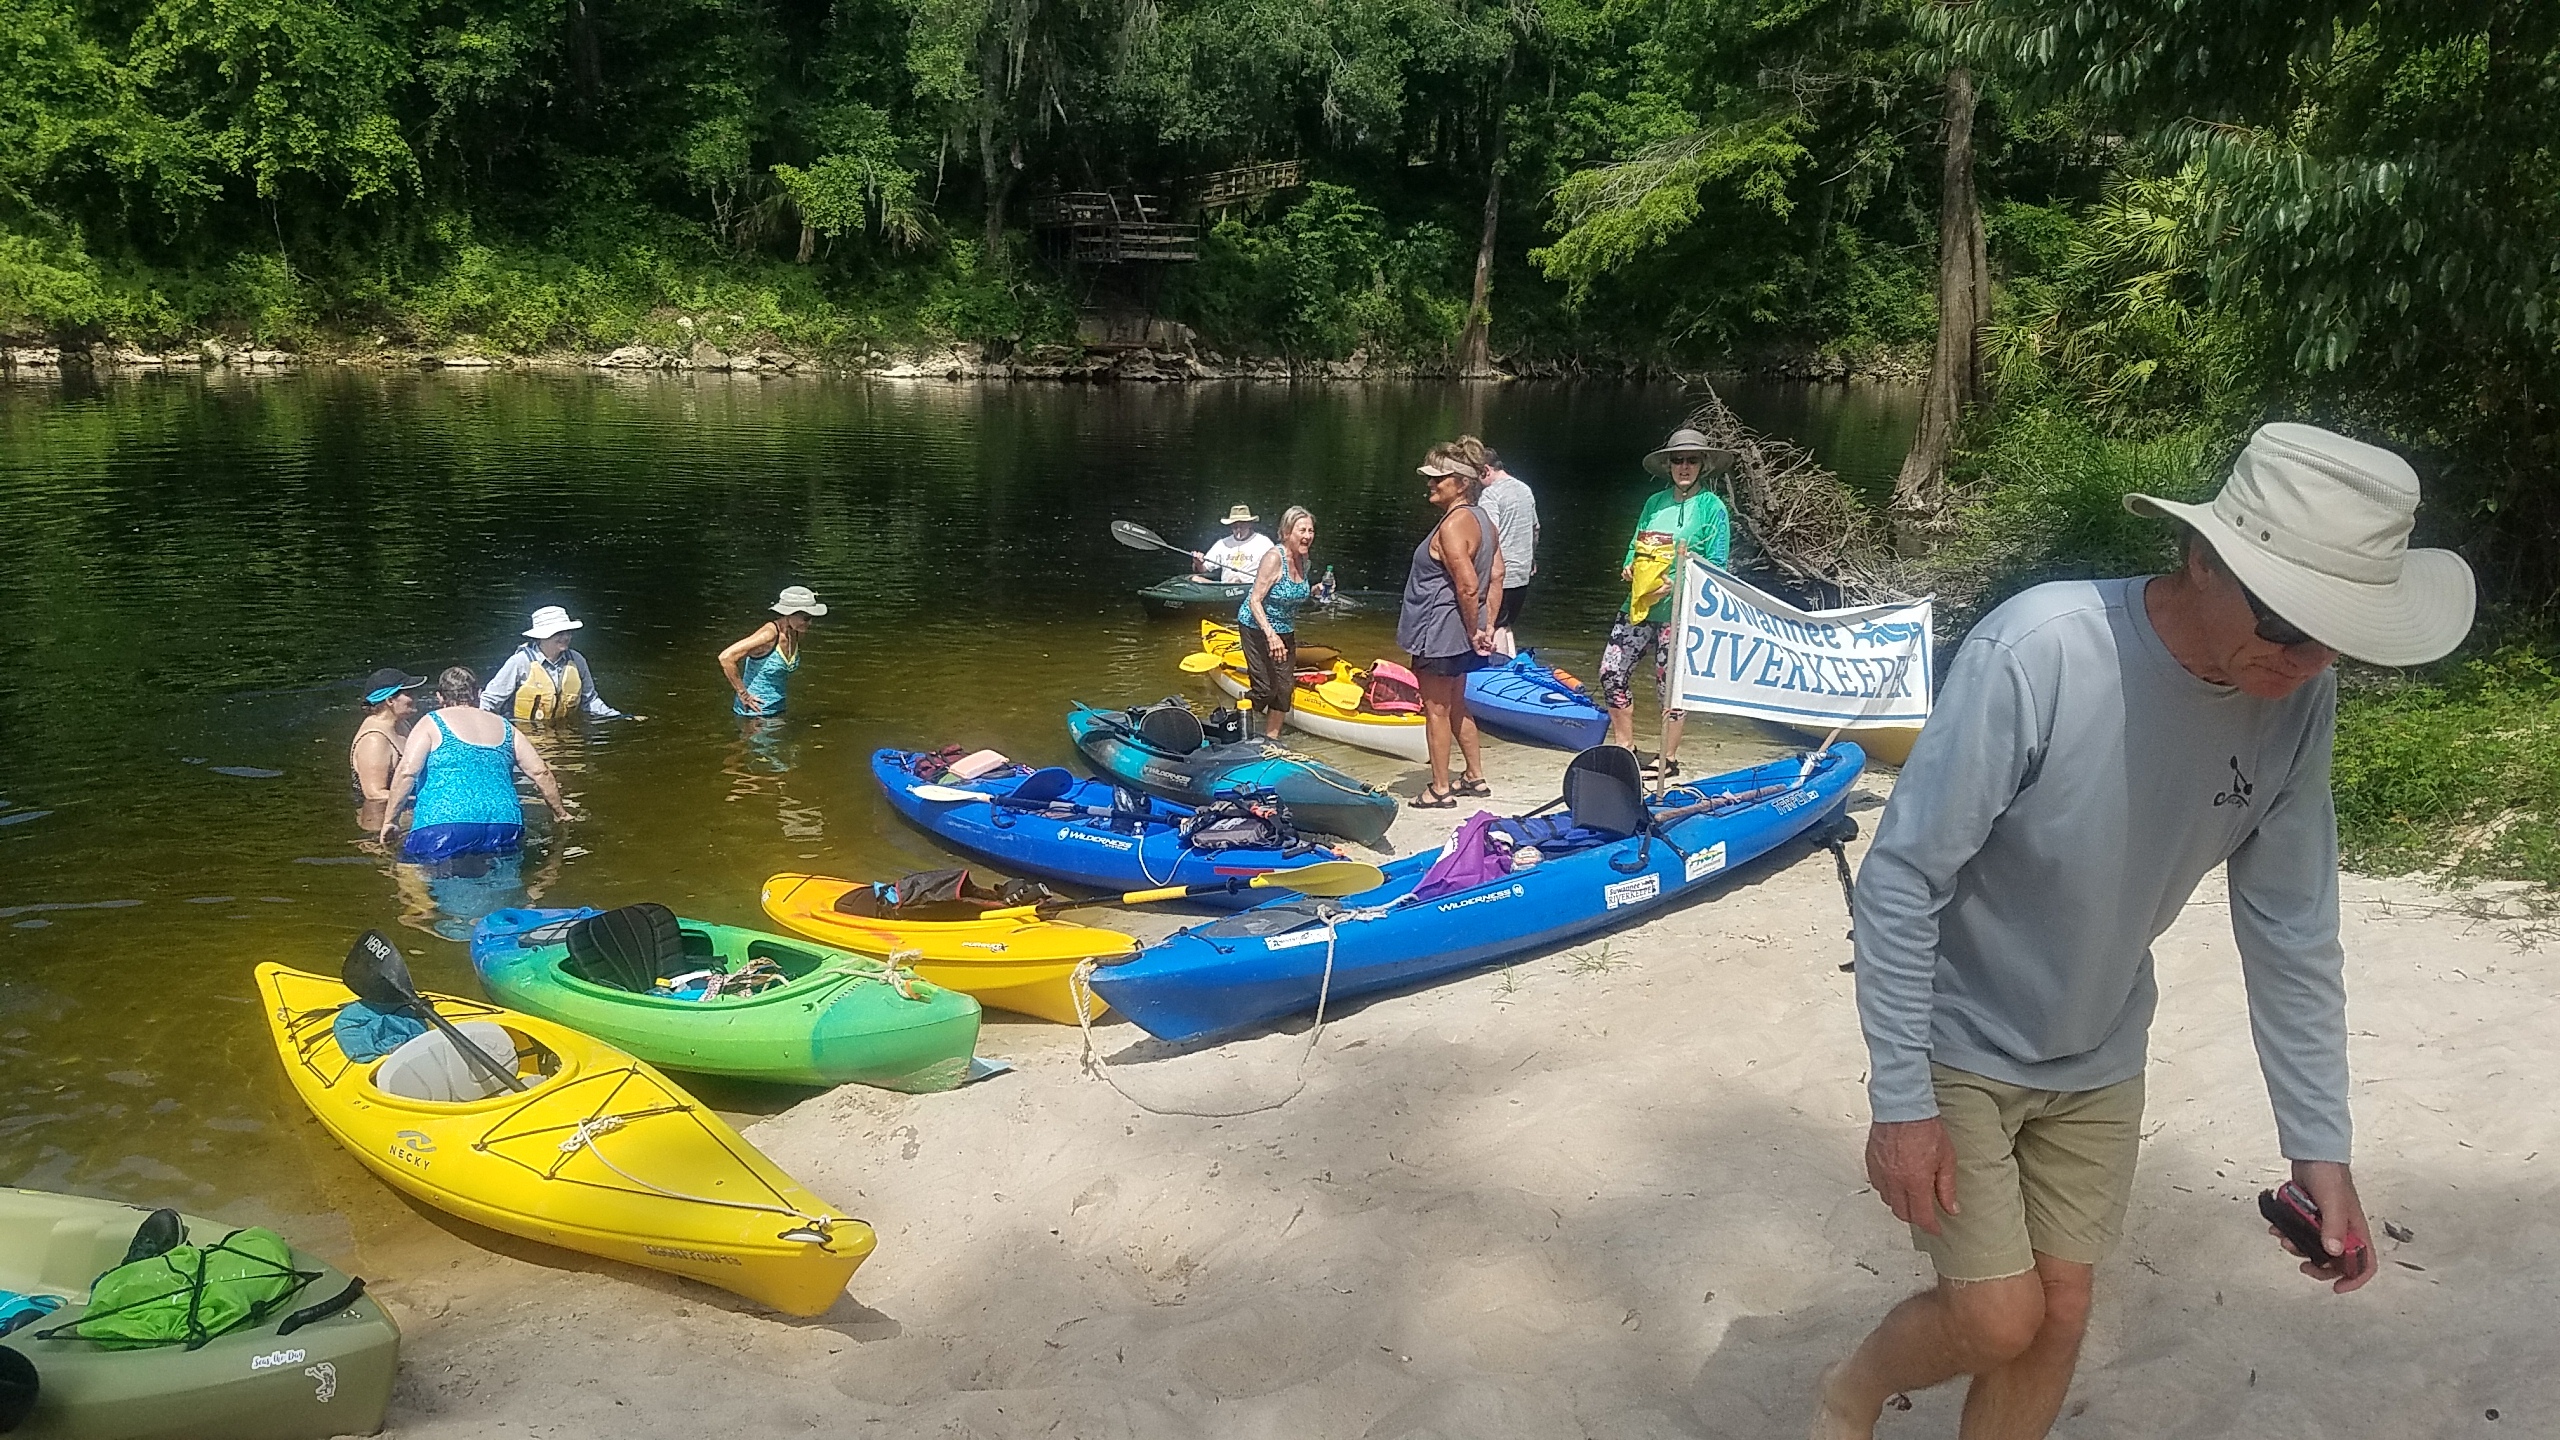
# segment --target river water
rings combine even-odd
[[[372,852],[356,830],[345,761],[358,677],[380,666],[493,668],[537,604],[569,606],[605,698],[648,719],[572,729],[543,740],[585,817],[556,831],[539,819],[517,885],[548,904],[663,902],[699,918],[759,924],[758,883],[781,868],[874,877],[945,862],[876,798],[864,762],[876,745],[990,744],[1024,760],[1071,762],[1061,718],[1070,698],[1129,704],[1186,690],[1175,663],[1197,631],[1144,619],[1129,593],[1175,567],[1111,543],[1105,522],[1121,516],[1200,545],[1229,505],[1308,505],[1319,519],[1318,557],[1351,586],[1393,589],[1429,516],[1412,469],[1429,443],[1474,428],[1538,489],[1544,522],[1540,588],[1523,636],[1588,676],[1617,595],[1617,556],[1650,480],[1636,462],[1690,406],[1670,385],[1067,387],[326,371],[286,378],[178,377],[0,387],[0,1179],[284,1225],[325,1249],[360,1210],[399,1208],[303,1117],[250,994],[250,969],[264,959],[329,973],[366,926],[400,937],[423,986],[473,991],[459,934],[475,907],[518,902],[505,883],[432,887]],[[1917,413],[1904,390],[1761,384],[1726,390],[1745,421],[1799,440],[1870,494],[1888,485]],[[713,658],[789,583],[809,584],[834,608],[809,636],[783,725],[743,734]],[[1310,631],[1356,656],[1390,652],[1393,614],[1380,609]],[[1409,766],[1308,741],[1307,748],[1410,792]]]

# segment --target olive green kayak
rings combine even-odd
[[[1251,587],[1243,583],[1214,583],[1183,574],[1138,590],[1138,597],[1150,616],[1169,618],[1217,617],[1231,622]]]
[[[904,968],[800,938],[674,917],[657,906],[635,906],[616,911],[517,908],[497,911],[479,922],[471,942],[471,960],[486,990],[503,1005],[568,1026],[663,1068],[753,1080],[824,1086],[857,1083],[913,1093],[953,1089],[968,1079],[982,1012],[977,999],[921,980]],[[651,910],[665,934],[651,935],[645,918],[616,928],[614,922]]]
[[[303,1251],[290,1252],[298,1283],[265,1316],[214,1336],[193,1351],[178,1343],[114,1349],[71,1334],[42,1339],[44,1333],[90,1318],[92,1283],[122,1262],[149,1212],[118,1203],[32,1190],[0,1189],[0,1290],[61,1299],[61,1307],[6,1336],[0,1354],[0,1391],[15,1394],[32,1366],[36,1392],[32,1411],[10,1432],[11,1440],[141,1440],[152,1436],[195,1440],[310,1440],[380,1429],[396,1370],[399,1331],[389,1316],[344,1273]],[[213,1246],[239,1227],[183,1215],[183,1245]]]

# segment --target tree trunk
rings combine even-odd
[[[1470,377],[1494,375],[1489,354],[1489,293],[1498,227],[1507,87],[1512,61],[1506,56],[1504,71],[1494,91],[1494,121],[1492,126],[1486,190],[1478,252],[1476,258],[1470,304],[1461,340],[1460,373]]]
[[[1895,483],[1892,510],[1905,543],[1940,515],[1946,503],[1946,465],[1964,412],[1981,397],[1979,334],[1989,308],[1985,237],[1974,180],[1972,123],[1978,97],[1968,71],[1954,66],[1946,74],[1937,335],[1917,434]]]
[[[986,204],[984,226],[985,262],[991,266],[1002,266],[1004,257],[1003,243],[1004,207],[1011,178],[996,151],[994,141],[994,119],[991,112],[981,115],[979,130],[979,147],[981,151]]]

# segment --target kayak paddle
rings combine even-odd
[[[1180,668],[1187,674],[1208,674],[1225,668],[1225,661],[1218,655],[1205,651],[1201,651],[1184,656],[1180,662]]]
[[[1357,711],[1365,697],[1365,691],[1357,684],[1338,677],[1315,686],[1315,691],[1326,703],[1346,712]]]
[[[1057,901],[985,911],[979,918],[994,919],[1051,915],[1063,910],[1110,903],[1133,904],[1236,893],[1249,889],[1275,889],[1316,896],[1337,897],[1362,893],[1384,883],[1384,872],[1376,865],[1361,861],[1333,860],[1316,862],[1286,870],[1233,877],[1225,881],[1133,891],[1113,897],[1081,901]]]
[[[1116,519],[1110,522],[1110,532],[1115,540],[1127,547],[1140,550],[1159,549],[1190,557],[1194,554],[1186,548],[1171,544],[1149,529],[1131,522]]]
[[[435,1009],[417,990],[399,949],[377,931],[368,930],[354,943],[342,966],[342,982],[361,999],[378,1010],[405,1010],[423,1018],[446,1037],[470,1063],[514,1092],[524,1092],[529,1088],[512,1070],[484,1051]]]

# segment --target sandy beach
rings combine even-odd
[[[798,1322],[678,1281],[494,1237],[404,1225],[397,1243],[355,1229],[334,1256],[371,1275],[408,1336],[390,1432],[405,1437],[839,1434],[932,1437],[1797,1437],[1815,1375],[1928,1270],[1862,1180],[1863,1082],[1842,892],[1829,854],[1795,845],[1696,902],[1606,940],[1332,1014],[1311,1050],[1305,1022],[1234,1045],[1174,1054],[1117,1022],[1095,1032],[1122,1092],[1082,1072],[1074,1029],[990,1022],[979,1047],[1016,1070],[952,1094],[915,1097],[845,1087],[751,1124],[746,1133],[790,1172],[878,1227],[880,1248],[833,1313]],[[2148,1138],[2125,1246],[2107,1264],[2083,1365],[2058,1436],[2542,1436],[2560,1431],[2560,1380],[2546,1362],[2560,1306],[2552,1182],[2560,1135],[2545,1076],[2560,1072],[2559,988],[2525,938],[2414,882],[2346,880],[2360,1184],[2375,1216],[2406,1228],[2376,1284],[2342,1299],[2298,1275],[2265,1235],[2250,1201],[2281,1173],[2217,876],[2162,940]],[[1488,746],[1500,809],[1548,799],[1561,755]],[[1881,1435],[1952,1437],[1958,1396],[1943,1389],[1886,1418]],[[1445,834],[1451,815],[1403,815],[1400,851]],[[1870,776],[1852,807],[1870,833],[1890,778]],[[351,1217],[401,1203],[380,1188],[333,1197]],[[1727,759],[1693,742],[1692,774]]]

